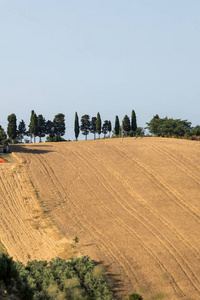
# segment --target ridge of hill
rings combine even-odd
[[[115,274],[120,274],[121,285],[118,294],[127,294],[135,290],[147,299],[200,299],[200,263],[200,243],[199,234],[200,212],[200,142],[183,140],[150,137],[152,138],[125,138],[122,144],[120,139],[23,145],[12,146],[13,155],[18,159],[17,163],[5,164],[0,166],[1,185],[0,189],[1,209],[2,217],[0,221],[0,238],[11,256],[22,261],[30,259],[51,259],[52,257],[69,255],[70,245],[75,236],[79,237],[79,254],[88,255],[93,259],[101,261],[110,266],[110,270]]]

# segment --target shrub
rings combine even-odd
[[[143,299],[142,296],[138,295],[140,294],[135,293],[131,293],[129,296],[129,300],[142,300]]]

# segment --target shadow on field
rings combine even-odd
[[[23,145],[17,144],[19,145],[10,145],[10,152],[19,152],[35,154],[42,154],[50,152],[54,152],[55,151],[51,149],[52,147],[52,145],[36,145],[32,144],[28,145]]]
[[[104,274],[106,274],[107,280],[108,285],[109,287],[113,292],[116,297],[117,300],[118,298],[117,294],[118,295],[125,292],[124,285],[123,287],[123,283],[120,279],[120,274],[114,274],[110,272],[110,266],[108,265],[104,265],[102,261],[98,261],[100,262],[96,262],[96,265],[102,266],[104,270]]]

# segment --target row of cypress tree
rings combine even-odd
[[[31,112],[30,122],[29,124],[29,128],[27,131],[26,126],[24,120],[19,121],[19,125],[17,129],[17,119],[15,114],[13,114],[9,115],[7,119],[8,121],[7,133],[9,138],[12,142],[13,144],[16,139],[17,139],[21,141],[21,143],[25,135],[31,138],[31,143],[32,141],[32,136],[34,139],[34,144],[37,136],[39,137],[40,143],[43,136],[48,135],[48,140],[51,141],[60,141],[63,139],[61,138],[65,133],[65,118],[64,114],[60,113],[56,115],[55,116],[52,122],[51,120],[46,121],[44,117],[41,114],[37,116],[33,109]]]
[[[22,141],[25,136],[30,137],[32,143],[32,137],[35,143],[37,135],[39,137],[39,141],[41,142],[41,138],[47,136],[47,141],[60,141],[64,140],[62,137],[65,133],[66,128],[65,123],[65,115],[61,113],[57,114],[52,121],[50,120],[46,121],[42,114],[38,115],[32,109],[31,113],[30,122],[27,130],[24,120],[20,121],[17,128],[17,119],[15,114],[8,115],[7,121],[8,119],[7,133],[9,138],[12,143],[18,141],[22,142]],[[107,133],[109,132],[109,138],[112,131],[112,125],[110,120],[105,120],[102,124],[100,113],[97,113],[97,117],[92,117],[90,120],[90,116],[86,114],[81,117],[81,125],[79,125],[79,120],[77,112],[75,114],[74,130],[75,134],[76,141],[77,140],[80,132],[84,135],[86,140],[89,133],[94,134],[94,139],[96,139],[96,134],[98,133],[100,139],[100,134],[103,133],[105,138]],[[122,122],[123,126],[123,130],[127,136],[133,136],[137,130],[136,113],[132,109],[131,121],[127,115],[124,118]],[[118,137],[121,132],[121,128],[118,115],[116,116],[114,129],[113,131],[114,135]]]
[[[101,117],[99,112],[97,113],[97,117],[92,117],[90,121],[90,115],[85,115],[81,117],[81,125],[79,125],[79,120],[77,112],[75,114],[75,119],[74,128],[76,140],[77,140],[81,129],[83,135],[85,135],[85,139],[87,140],[87,135],[90,133],[94,134],[94,140],[96,137],[96,133],[98,133],[100,139],[100,134],[103,133],[105,138],[106,135],[109,131],[109,138],[112,130],[112,126],[111,121],[105,120],[103,124],[102,125]],[[115,119],[114,134],[118,137],[122,128],[126,135],[127,136],[134,136],[136,133],[137,128],[137,124],[136,115],[134,110],[132,110],[131,119],[126,115],[125,116],[122,122],[123,127],[120,126],[119,118],[117,115]]]

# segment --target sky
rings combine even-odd
[[[23,119],[28,126],[30,120],[31,110],[43,115],[46,120],[52,120],[57,113],[65,113],[66,125],[65,139],[74,139],[74,118],[77,111],[80,120],[82,115],[87,114],[93,117],[99,112],[102,120],[110,120],[114,128],[115,116],[119,115],[120,123],[126,114],[131,118],[131,111],[135,110],[138,126],[144,127],[157,113],[161,118],[167,117],[191,120],[193,126],[200,124],[200,86],[199,82],[200,62],[200,0],[194,0],[83,0],[0,0],[0,124],[6,131],[7,125],[7,116],[12,113],[16,114],[18,123]],[[84,138],[80,133],[80,139]]]

